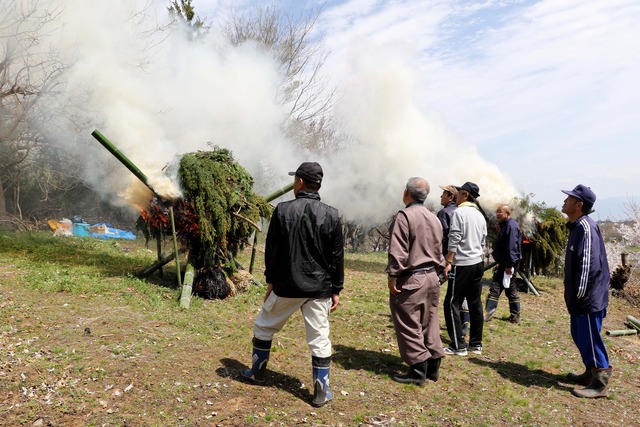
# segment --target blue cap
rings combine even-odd
[[[582,201],[587,205],[592,206],[594,205],[596,200],[596,196],[594,192],[589,187],[579,184],[572,190],[560,190],[564,193],[570,196],[572,196]]]

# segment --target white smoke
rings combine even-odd
[[[149,193],[141,182],[126,170],[91,137],[91,132],[97,128],[149,178],[149,184],[162,196],[173,197],[180,193],[177,181],[163,173],[164,167],[182,153],[210,149],[210,144],[230,149],[243,166],[253,173],[260,169],[260,161],[268,158],[285,160],[291,145],[279,134],[283,111],[275,101],[279,79],[278,68],[273,58],[249,43],[236,48],[228,45],[220,35],[213,34],[199,42],[190,42],[178,25],[168,26],[169,20],[165,1],[151,6],[149,2],[67,0],[61,18],[61,30],[54,41],[57,51],[69,53],[63,61],[70,65],[64,74],[64,99],[56,105],[48,105],[61,121],[69,124],[57,134],[61,144],[73,141],[72,148],[76,156],[88,154],[85,159],[87,178],[97,189],[109,194],[116,192],[134,204],[142,206],[149,200]],[[70,139],[69,135],[77,131],[80,122],[80,137]]]
[[[479,202],[487,209],[494,210],[500,203],[509,203],[517,193],[506,177],[492,164],[483,159],[473,146],[466,145],[447,129],[437,114],[423,111],[417,106],[417,77],[402,46],[394,45],[369,47],[366,43],[355,43],[351,51],[350,77],[344,83],[344,97],[336,111],[344,130],[354,136],[357,141],[348,151],[328,160],[325,187],[326,199],[340,208],[347,217],[376,222],[383,220],[396,208],[401,206],[402,194],[408,178],[416,175],[427,179],[432,187],[429,199],[438,206],[441,192],[439,185],[461,185],[467,181],[475,182],[481,188]]]
[[[383,221],[401,205],[402,191],[409,176],[422,176],[430,182],[432,190],[429,199],[437,203],[440,192],[438,185],[457,184],[472,181],[480,185],[480,202],[488,206],[509,202],[517,193],[497,167],[482,159],[473,146],[466,145],[449,131],[436,114],[422,111],[416,102],[417,80],[404,51],[394,46],[367,48],[360,44],[354,47],[350,65],[351,73],[342,86],[343,97],[335,112],[343,132],[351,136],[356,142],[343,151],[321,158],[309,158],[297,152],[295,144],[282,135],[283,107],[275,102],[281,78],[276,61],[251,43],[232,48],[214,28],[209,35],[195,43],[187,40],[183,29],[170,25],[165,2],[132,1],[66,0],[58,22],[60,30],[45,37],[48,43],[62,56],[62,62],[68,67],[63,75],[63,96],[57,103],[47,105],[57,121],[57,140],[85,162],[87,181],[107,195],[121,194],[131,204],[142,206],[150,199],[148,190],[90,136],[96,128],[146,174],[152,187],[162,195],[175,196],[180,192],[175,179],[169,179],[162,169],[182,153],[209,149],[208,142],[230,149],[238,161],[259,181],[264,175],[283,176],[282,181],[270,183],[275,189],[291,181],[286,174],[304,160],[318,160],[325,170],[322,199],[337,207],[346,218],[374,222]],[[40,0],[39,7],[56,6],[60,2]],[[258,187],[265,188],[265,182],[258,182]]]

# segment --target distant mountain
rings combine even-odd
[[[597,199],[595,206],[595,212],[591,214],[591,217],[599,221],[609,220],[612,221],[624,221],[629,219],[629,215],[625,212],[625,205],[628,205],[630,201],[630,197],[611,197],[613,198]],[[635,202],[639,202],[637,198]]]

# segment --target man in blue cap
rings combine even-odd
[[[570,315],[571,335],[581,355],[585,370],[582,374],[569,373],[568,379],[587,388],[575,389],[571,392],[578,397],[591,398],[606,396],[608,385],[612,372],[606,348],[601,336],[602,323],[607,311],[610,279],[610,272],[607,260],[604,241],[597,223],[589,216],[597,197],[590,188],[581,184],[570,190],[562,190],[567,196],[561,209],[568,217],[570,231],[567,246],[565,260],[564,296],[566,305]]]

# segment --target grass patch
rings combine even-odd
[[[517,326],[501,319],[509,314],[507,300],[502,296],[495,318],[484,326],[483,356],[445,358],[439,381],[421,388],[394,383],[389,375],[404,367],[399,355],[388,307],[388,293],[384,271],[387,254],[346,254],[345,288],[339,309],[331,316],[333,356],[331,383],[336,398],[325,408],[310,407],[311,365],[301,316],[296,314],[275,338],[266,386],[258,387],[241,382],[238,371],[250,362],[252,327],[264,295],[264,288],[256,286],[225,301],[207,301],[194,297],[189,310],[179,309],[173,263],[143,282],[134,275],[155,262],[156,254],[141,242],[53,237],[46,233],[16,234],[0,233],[0,409],[6,425],[31,425],[42,417],[45,425],[126,425],[130,426],[273,425],[363,425],[447,426],[468,425],[504,426],[589,425],[633,425],[640,416],[638,337],[605,337],[615,369],[610,398],[587,402],[573,397],[563,376],[582,367],[569,333],[569,323],[563,300],[561,279],[533,278],[542,295],[521,294],[523,322]],[[604,329],[621,329],[627,315],[638,311],[624,300],[612,298]],[[257,279],[263,282],[263,255],[259,252],[254,269]],[[241,264],[249,266],[250,251],[239,254]],[[440,330],[445,344],[449,344],[444,327]]]

